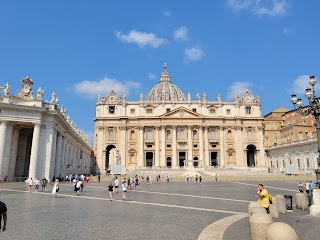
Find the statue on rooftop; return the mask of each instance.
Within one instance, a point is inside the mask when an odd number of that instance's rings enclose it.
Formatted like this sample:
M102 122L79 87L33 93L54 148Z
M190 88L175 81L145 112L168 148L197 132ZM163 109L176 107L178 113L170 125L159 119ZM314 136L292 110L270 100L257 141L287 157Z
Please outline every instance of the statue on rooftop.
M8 82L4 85L4 96L6 96L10 95L11 86L10 86Z
M44 92L44 91L40 86L39 89L37 91L37 100L42 100Z

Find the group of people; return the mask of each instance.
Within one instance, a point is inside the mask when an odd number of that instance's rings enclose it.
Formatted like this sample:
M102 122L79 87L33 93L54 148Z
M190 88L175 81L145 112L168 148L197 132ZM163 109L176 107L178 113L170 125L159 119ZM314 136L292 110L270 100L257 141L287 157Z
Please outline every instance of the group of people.
M71 182L75 180L73 179L80 179L82 181L86 181L87 185L90 179L89 175L85 176L84 174L79 175L77 174L73 175L71 174L67 174L65 178L66 181L70 181Z
M32 192L34 187L34 192L38 192L38 191L40 187L40 179L38 178L32 179L34 178L30 178L29 181L29 191ZM48 181L44 176L41 181L41 185L42 187L41 192L46 192L48 183Z
M134 188L137 188L137 186L140 190L140 184L138 176L136 174L130 181L130 178L126 179L127 178L124 178L121 184L122 186L122 200L125 201L126 201L126 196L128 188L129 189L131 190L133 185ZM119 180L117 176L116 176L114 180L108 185L108 189L109 193L110 201L113 201L113 193L114 193L118 194Z
M298 188L301 193L303 193L305 190L307 194L312 193L315 187L315 183L312 181L307 180L305 184L301 183L301 181L298 185Z

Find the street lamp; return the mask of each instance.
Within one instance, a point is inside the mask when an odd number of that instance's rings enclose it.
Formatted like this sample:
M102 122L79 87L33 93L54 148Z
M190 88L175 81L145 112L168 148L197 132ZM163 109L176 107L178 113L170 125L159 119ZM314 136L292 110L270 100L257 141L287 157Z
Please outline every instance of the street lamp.
M309 102L309 105L305 106L304 106L302 101L301 98L297 98L296 94L292 94L291 102L292 102L297 113L301 114L303 116L312 115L315 117L316 121L317 140L318 152L318 159L317 157L318 167L320 164L320 97L317 97L315 93L315 86L317 82L315 78L315 76L310 76L309 83L311 87L307 87L305 95Z

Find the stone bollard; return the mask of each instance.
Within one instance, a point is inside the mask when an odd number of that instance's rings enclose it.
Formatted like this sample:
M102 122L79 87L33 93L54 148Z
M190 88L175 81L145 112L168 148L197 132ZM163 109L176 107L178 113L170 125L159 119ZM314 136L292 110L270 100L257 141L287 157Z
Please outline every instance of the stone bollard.
M273 197L272 204L271 203L269 209L270 215L274 218L279 218L279 213L277 203L278 205L277 200L275 197Z
M260 206L258 207L252 208L251 211L251 215L249 217L249 222L253 214L262 213L268 214L267 213L266 209L265 209Z
M278 194L273 198L276 198L278 210L280 214L286 214L286 204L285 200L284 195Z
M296 233L293 228L289 225L281 222L277 222L273 223L268 227L266 236L267 236L266 240L298 240L298 237Z
M256 202L251 202L248 207L248 215L249 217L253 214L251 214L251 210L256 207L261 207L260 202L259 204L256 200Z
M308 208L307 198L305 194L303 193L299 193L301 192L295 194L296 206L297 209L307 210Z
M273 223L273 221L269 214L263 213L253 213L250 219L250 223L251 237L252 240L266 240L266 236L268 227Z

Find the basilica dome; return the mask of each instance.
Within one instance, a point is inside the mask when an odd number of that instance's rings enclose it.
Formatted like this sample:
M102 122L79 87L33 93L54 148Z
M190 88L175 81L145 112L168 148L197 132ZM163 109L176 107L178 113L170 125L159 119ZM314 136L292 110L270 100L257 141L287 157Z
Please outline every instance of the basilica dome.
M166 69L166 65L164 66L164 70L162 73L160 78L160 82L152 88L149 92L146 97L146 101L166 101L185 100L185 96L182 90L177 86L171 82L170 76Z

